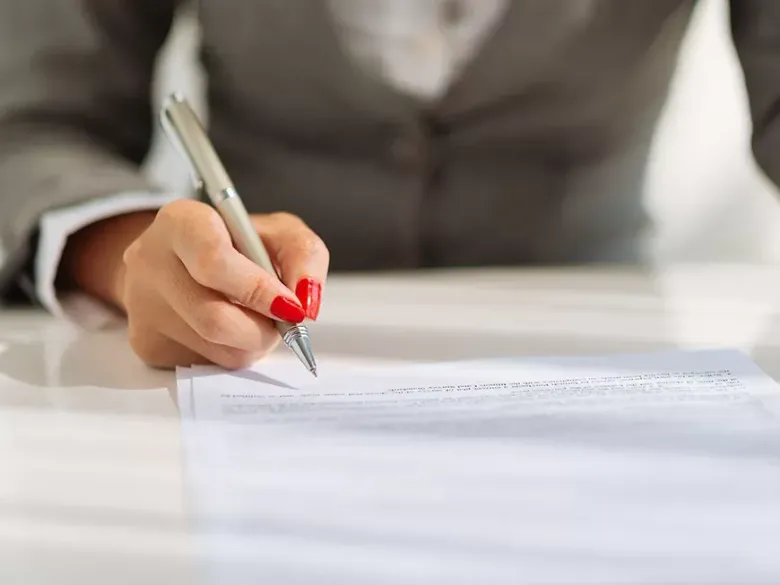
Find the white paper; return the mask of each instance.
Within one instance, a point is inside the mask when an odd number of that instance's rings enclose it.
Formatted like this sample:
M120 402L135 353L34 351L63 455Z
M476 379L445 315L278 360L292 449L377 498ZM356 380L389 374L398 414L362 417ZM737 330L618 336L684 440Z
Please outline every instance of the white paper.
M778 424L778 386L745 356L737 351L673 352L591 358L555 358L417 366L405 368L329 372L315 380L297 364L259 366L257 370L228 374L212 368L196 367L191 370L196 418L247 420L266 425L283 424L304 426L309 432L319 428L359 429L370 428L426 430L449 425L457 434L484 423L490 433L510 432L505 423L513 427L518 419L542 418L547 425L565 416L569 425L572 417L583 415L594 420L606 415L614 423L651 419L668 423L678 420L688 425L701 421L711 424L716 417L720 423L752 430Z
M212 368L195 368L179 372L183 427L194 529L201 537L205 583L545 583L628 583L775 584L780 582L780 424L776 412L778 386L739 352L718 351L579 358L555 358L426 365L382 370L327 370L317 382L298 374L299 365L260 364L256 371L229 374Z

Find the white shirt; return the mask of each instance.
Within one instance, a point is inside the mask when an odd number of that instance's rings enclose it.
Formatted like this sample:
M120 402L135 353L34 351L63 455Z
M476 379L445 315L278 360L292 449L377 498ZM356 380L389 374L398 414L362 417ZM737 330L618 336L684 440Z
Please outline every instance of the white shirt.
M501 19L510 0L327 0L341 40L356 64L377 76L394 88L426 100L433 100L445 92L455 76L473 56ZM96 315L98 307L82 298L71 298L67 304L59 298L54 284L62 252L69 235L94 222L123 213L157 208L182 196L178 193L166 196L147 193L123 193L108 196L100 200L49 212L41 218L38 250L35 262L36 294L41 303L54 314L73 317L82 324L102 325L109 314L104 311Z

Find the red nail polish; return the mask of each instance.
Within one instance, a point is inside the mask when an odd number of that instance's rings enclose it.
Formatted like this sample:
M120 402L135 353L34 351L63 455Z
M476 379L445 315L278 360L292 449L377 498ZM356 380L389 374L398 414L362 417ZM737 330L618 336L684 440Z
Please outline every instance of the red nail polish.
M311 278L304 278L298 284L296 288L296 295L300 301L307 317L312 320L316 320L320 311L322 287L321 283Z
M295 323L301 323L305 318L305 312L301 306L288 298L281 296L275 298L270 307L271 313L278 319Z

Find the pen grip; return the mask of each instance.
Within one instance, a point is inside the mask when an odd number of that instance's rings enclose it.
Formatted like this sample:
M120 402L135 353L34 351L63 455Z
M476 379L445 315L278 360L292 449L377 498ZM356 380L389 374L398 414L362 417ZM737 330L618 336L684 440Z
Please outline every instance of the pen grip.
M279 277L267 251L255 229L243 204L239 197L228 197L219 203L216 208L225 223L237 250L254 262L266 271ZM277 321L277 326L283 335L289 328L294 327L294 324L283 321Z

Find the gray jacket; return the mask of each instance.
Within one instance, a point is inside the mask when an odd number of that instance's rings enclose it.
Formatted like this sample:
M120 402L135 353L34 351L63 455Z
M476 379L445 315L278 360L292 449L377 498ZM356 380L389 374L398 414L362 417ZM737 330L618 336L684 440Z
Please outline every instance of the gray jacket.
M592 18L587 23L572 17L580 0L514 0L503 23L442 100L425 107L362 73L341 51L325 5L317 0L198 0L203 34L202 62L207 74L210 134L251 212L284 210L300 215L321 235L331 250L333 270L348 270L588 261L604 259L640 232L646 221L641 202L643 176L650 142L667 93L695 0L596 0ZM10 283L33 254L37 220L45 210L129 190L156 189L138 172L150 146L154 120L150 105L150 84L155 58L170 29L177 0L0 0L0 248L6 252L0 283ZM780 2L776 0L731 0L733 34L744 68L755 127L754 145L758 161L771 179L780 180Z

